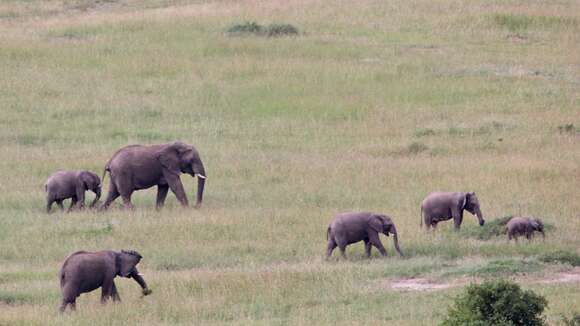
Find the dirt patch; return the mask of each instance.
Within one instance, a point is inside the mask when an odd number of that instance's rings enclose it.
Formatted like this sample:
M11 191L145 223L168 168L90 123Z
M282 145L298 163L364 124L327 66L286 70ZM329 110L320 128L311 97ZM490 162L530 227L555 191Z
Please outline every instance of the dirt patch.
M392 290L401 291L433 291L446 289L457 286L467 283L463 280L458 280L453 282L447 283L441 283L425 278L409 278L407 279L403 279L391 281L386 282L385 287Z
M557 283L569 283L580 282L580 267L577 267L569 271L558 273L551 277L545 278L539 281L538 283L550 284Z
M425 291L423 292L442 290L465 285L471 283L479 283L480 279L472 277L465 277L445 282L440 282L426 278L405 278L385 281L383 284L384 289L397 291ZM580 282L580 266L572 269L541 278L519 277L512 278L514 281L522 283L537 283L546 284L569 283L575 283Z

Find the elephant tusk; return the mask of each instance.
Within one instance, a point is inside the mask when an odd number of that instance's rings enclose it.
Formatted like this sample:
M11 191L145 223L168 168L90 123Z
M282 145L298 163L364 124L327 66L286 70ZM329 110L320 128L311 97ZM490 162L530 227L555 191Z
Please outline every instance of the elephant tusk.
M206 179L206 177L200 174L195 173L197 174L194 175L201 179Z

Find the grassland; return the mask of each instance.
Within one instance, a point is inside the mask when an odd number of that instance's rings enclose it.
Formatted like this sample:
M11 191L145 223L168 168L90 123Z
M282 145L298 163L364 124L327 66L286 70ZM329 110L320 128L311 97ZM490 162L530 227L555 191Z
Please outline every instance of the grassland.
M382 1L212 1L112 0L28 1L7 0L0 2L0 228L0 324L18 325L291 324L347 324L433 325L440 321L459 287L433 292L394 292L384 285L387 280L418 276L453 282L456 278L513 277L548 299L547 322L558 325L562 315L580 310L579 284L546 284L524 281L571 268L566 264L546 263L538 258L557 250L577 252L580 245L580 168L580 3L576 1ZM136 210L46 215L42 183L57 169L89 169L99 173L116 148L133 143L161 143L178 139L197 146L208 172L204 207L199 210L180 208L172 194L164 211L154 211L154 189L134 195ZM64 257L72 251L134 248L145 256L139 267L155 293L140 299L137 284L122 279L117 282L123 303L100 306L97 292L79 298L77 314L58 314L60 295L56 274ZM508 215L535 215L553 226L544 241L507 245L504 237L478 240L476 219L466 214L462 232L454 233L449 222L430 235L419 229L419 202L432 190L476 191L488 221ZM398 227L405 259L395 257L390 239L383 239L390 257L365 260L362 245L348 247L348 260L324 261L326 225L334 213L347 210L370 210L390 214ZM296 37L230 37L224 32L230 25L247 21L291 23L301 31ZM183 177L191 199L196 183Z

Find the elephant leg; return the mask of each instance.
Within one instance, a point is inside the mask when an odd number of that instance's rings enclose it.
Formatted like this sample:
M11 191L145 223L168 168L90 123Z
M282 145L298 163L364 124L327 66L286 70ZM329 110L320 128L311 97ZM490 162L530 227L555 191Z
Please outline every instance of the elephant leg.
M339 245L339 249L341 254L341 257L344 259L346 259L346 245Z
M112 291L112 281L105 281L102 286L101 289L101 297L100 302L103 304L105 304L111 295Z
M183 185L180 180L179 176L169 173L165 174L165 178L167 181L168 185L171 190L175 195L182 206L188 206L188 200L184 190Z
M327 259L331 257L333 250L337 247L337 243L335 241L332 237L329 237L328 242L326 255Z
M47 213L50 213L52 205L53 204L55 200L52 198L48 198L47 200L46 209Z
M124 205L125 208L128 209L134 209L134 207L132 203L131 202L131 197L132 193L128 193L130 194L122 195L121 195Z
M65 211L64 210L63 200L57 200L56 202L59 207L61 211Z
M120 193L118 191L115 183L111 180L108 194L106 199L102 206L98 209L101 210L107 209L114 200L119 197Z
M156 202L156 208L159 209L163 207L169 188L169 186L167 185L158 185L157 197Z
M364 239L365 247L365 253L368 258L372 257L371 256L371 251L372 247L370 242L369 239Z
M456 215L453 216L454 224L454 226L455 230L459 230L461 226L463 218L463 212L461 212Z
M74 196L71 198L71 202L69 207L67 211L68 212L70 212L75 209L75 205L76 206L78 201L76 196Z
M65 311L66 309L67 304L68 306L68 302L63 299L60 307L59 310L61 313Z
M112 286L111 295L114 303L115 302L120 302L121 300L116 287L115 283L113 282Z
M381 254L381 255L385 256L388 254L387 253L383 245L380 240L378 233L374 232L373 232L369 234L369 242L378 249Z

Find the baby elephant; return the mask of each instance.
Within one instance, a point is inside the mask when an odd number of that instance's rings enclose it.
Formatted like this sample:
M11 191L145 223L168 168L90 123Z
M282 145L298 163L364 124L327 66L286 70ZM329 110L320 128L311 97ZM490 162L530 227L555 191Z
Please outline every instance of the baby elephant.
M76 298L82 293L89 292L101 287L102 291L101 296L101 303L105 303L110 296L115 301L121 301L115 285L114 280L115 276L120 276L128 278L132 278L141 286L143 295L149 295L151 291L135 267L143 257L135 251L128 251L122 250L121 252L111 251L88 252L84 251L79 251L74 253L67 257L60 271L60 284L63 297L60 311L64 312L68 304L74 311L76 307Z
M64 209L62 201L71 197L71 204L68 210L69 211L76 207L80 208L84 207L85 193L86 190L91 190L97 195L89 207L94 207L97 203L101 195L101 181L98 175L89 171L82 171L59 171L51 175L48 179L45 185L45 190L47 194L47 213L50 213L51 207L55 201L62 211Z
M506 226L506 229L508 237L508 241L514 238L517 243L518 236L525 235L528 240L532 238L534 230L541 233L543 238L545 239L544 226L541 220L535 218L529 217L514 217L510 219Z
M327 259L331 256L334 249L338 246L341 252L342 257L345 258L345 250L347 245L361 241L365 242L365 252L368 258L371 254L371 245L376 247L384 257L387 253L379 238L379 233L383 233L387 236L392 233L395 248L399 255L403 255L399 247L397 231L390 217L385 215L367 212L355 212L353 213L343 213L339 214L333 219L328 227L327 232L328 245L327 250Z

